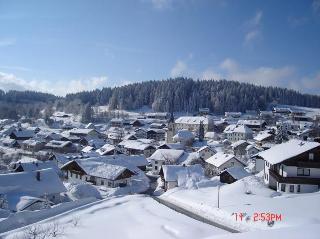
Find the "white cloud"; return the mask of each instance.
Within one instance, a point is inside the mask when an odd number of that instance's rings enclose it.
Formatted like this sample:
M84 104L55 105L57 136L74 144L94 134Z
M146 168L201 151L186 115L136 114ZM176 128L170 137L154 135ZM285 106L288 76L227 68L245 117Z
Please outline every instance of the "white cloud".
M88 90L92 90L106 86L108 78L105 76L93 77L85 79L79 79L68 81L57 81L53 82L49 81L33 80L26 80L18 77L12 74L0 72L0 88L6 91L11 90L31 90L51 93L57 95L63 96L69 93L75 93L81 91Z
M184 61L178 60L174 66L171 70L171 77L176 77L189 75L188 68L187 64Z
M263 15L263 13L260 9L259 11L257 11L253 18L249 19L248 24L249 27L254 28L260 25Z
M256 13L252 18L245 22L244 26L245 28L244 44L247 45L251 43L255 40L262 36L261 27L261 23L263 15L263 12L260 10L256 12Z
M16 39L12 38L3 38L5 39L0 39L0 47L4 47L14 45L16 43Z

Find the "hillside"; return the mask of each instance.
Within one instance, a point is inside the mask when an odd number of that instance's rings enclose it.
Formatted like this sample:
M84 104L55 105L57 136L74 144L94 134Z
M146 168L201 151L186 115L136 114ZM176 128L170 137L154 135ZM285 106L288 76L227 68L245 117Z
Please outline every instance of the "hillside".
M218 113L222 113L226 111L244 111L248 109L252 110L257 109L264 110L270 103L302 106L309 107L320 107L320 96L302 94L296 91L283 88L273 87L264 87L251 84L232 81L221 80L217 81L213 80L202 81L184 78L171 79L159 81L151 81L136 83L114 88L106 88L89 92L82 92L74 94L70 94L66 96L66 101L80 100L84 103L88 103L92 105L105 105L109 104L110 109L115 109L134 110L146 106L152 107L154 111L176 111L195 112L201 107L207 107L213 112Z

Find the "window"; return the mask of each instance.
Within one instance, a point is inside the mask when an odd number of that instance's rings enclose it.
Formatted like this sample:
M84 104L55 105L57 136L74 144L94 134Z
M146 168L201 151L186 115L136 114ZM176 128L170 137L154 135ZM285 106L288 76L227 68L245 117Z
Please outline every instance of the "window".
M158 166L155 166L155 170L158 170Z
M231 166L234 166L234 162L231 162Z
M304 168L297 168L297 176L310 176L310 169Z
M301 188L300 190L300 185L297 185L297 192L300 192Z
M290 185L289 190L290 192L294 192L294 185Z
M75 177L78 178L78 174L75 174Z
M108 186L111 187L112 186L111 182L108 182Z
M104 180L101 180L101 185L104 185Z
M314 153L309 153L309 160L314 160Z
M281 191L285 192L286 186L285 184L281 184Z

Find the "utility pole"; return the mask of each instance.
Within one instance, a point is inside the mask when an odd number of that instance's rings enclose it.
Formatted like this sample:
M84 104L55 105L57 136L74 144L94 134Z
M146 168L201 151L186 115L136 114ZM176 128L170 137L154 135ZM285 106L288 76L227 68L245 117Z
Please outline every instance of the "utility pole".
M216 186L218 187L218 208L220 208L220 198L219 200L220 194L219 196L220 192L220 185Z

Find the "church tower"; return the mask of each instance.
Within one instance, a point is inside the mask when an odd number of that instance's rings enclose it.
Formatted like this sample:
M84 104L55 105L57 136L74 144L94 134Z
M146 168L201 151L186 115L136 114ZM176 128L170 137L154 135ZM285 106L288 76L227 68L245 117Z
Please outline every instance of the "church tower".
M168 122L168 127L167 127L168 129L166 133L166 143L173 143L173 137L175 134L175 125L173 112L171 112L171 114L170 118Z

